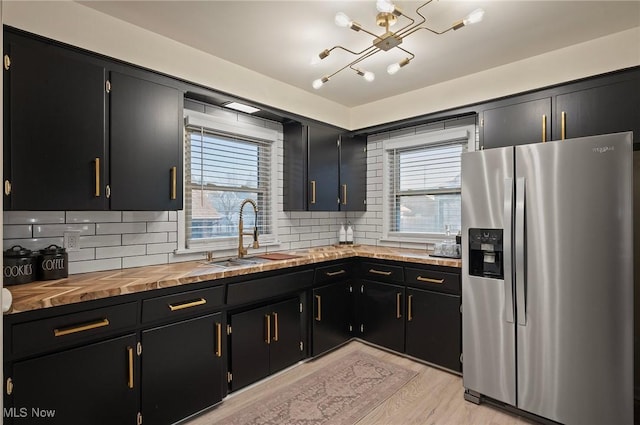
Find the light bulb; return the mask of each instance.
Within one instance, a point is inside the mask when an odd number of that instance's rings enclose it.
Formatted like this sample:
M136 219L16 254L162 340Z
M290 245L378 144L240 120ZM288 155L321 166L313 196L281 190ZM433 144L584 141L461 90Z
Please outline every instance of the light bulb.
M318 89L322 87L329 79L326 76L319 79L314 80L312 84L312 87L317 90Z
M387 67L387 70L388 74L392 75L398 72L400 69L401 68L399 63L393 63Z
M395 7L390 1L386 0L378 0L376 3L376 7L379 12L388 13L393 13Z
M375 74L372 72L368 71L364 72L364 73L363 77L366 81L371 82L375 79Z
M483 18L484 14L485 13L483 9L477 9L472 12L466 17L463 20L464 25L468 25L480 22Z
M338 12L335 16L334 20L335 24L341 27L346 27L350 25L351 21L351 20L346 14L342 12Z

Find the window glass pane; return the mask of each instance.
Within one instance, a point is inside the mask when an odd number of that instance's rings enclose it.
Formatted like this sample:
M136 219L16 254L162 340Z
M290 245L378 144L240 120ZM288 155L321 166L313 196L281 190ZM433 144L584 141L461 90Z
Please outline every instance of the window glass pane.
M440 195L402 195L396 197L397 213L395 214L396 220L395 230L399 232L416 233L445 233L445 226L449 224L451 234L455 234L460 230L461 216L461 198L460 194L444 194Z
M222 191L215 191L194 189L190 200L191 222L190 226L191 232L190 238L196 240L223 237L234 237L238 235L238 225L240 205L244 199L250 198L255 200L259 198L257 193ZM245 228L254 227L255 215L251 205L246 205L243 212L243 223ZM258 220L260 234L265 230L260 228L260 220Z
M399 191L403 192L415 190L445 189L456 188L460 188L460 157L462 150L462 146L458 144L408 150L399 152Z

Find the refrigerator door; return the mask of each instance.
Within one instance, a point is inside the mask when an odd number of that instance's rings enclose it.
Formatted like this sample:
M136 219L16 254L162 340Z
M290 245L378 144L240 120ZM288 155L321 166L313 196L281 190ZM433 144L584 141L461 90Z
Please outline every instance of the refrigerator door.
M632 133L615 134L516 147L516 221L520 215L526 221L515 225L517 322L518 408L566 424L633 424L633 316Z
M512 405L516 405L515 332L511 264L511 225L513 218L513 147L466 153L462 154L462 256L463 382L465 388ZM504 280L469 275L469 228L503 229L504 261Z

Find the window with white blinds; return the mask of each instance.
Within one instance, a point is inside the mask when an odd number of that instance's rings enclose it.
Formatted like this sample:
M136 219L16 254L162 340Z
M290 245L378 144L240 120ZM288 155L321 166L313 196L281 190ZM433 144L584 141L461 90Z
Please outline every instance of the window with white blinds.
M415 135L400 141L391 141L385 145L385 176L387 237L413 237L455 235L461 228L461 154L471 142L469 131L443 131L423 135Z
M240 135L232 134L205 127L187 124L186 130L185 191L185 210L186 242L187 248L234 239L237 245L239 215L241 203L248 198L254 200L258 207L257 218L250 204L245 205L243 212L244 230L249 231L256 223L261 242L272 234L272 171L272 141Z

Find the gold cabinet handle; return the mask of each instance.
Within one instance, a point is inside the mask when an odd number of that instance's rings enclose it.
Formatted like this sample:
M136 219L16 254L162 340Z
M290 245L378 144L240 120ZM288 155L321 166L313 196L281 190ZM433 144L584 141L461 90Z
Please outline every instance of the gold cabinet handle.
M11 395L13 391L13 385L12 378L10 377L8 377L6 381L6 393L7 395Z
M278 342L279 336L278 315L278 313L276 312L273 313L274 321L274 335L273 340L274 342Z
M88 323L76 326L67 327L58 329L54 329L54 336L57 337L63 336L76 333L107 326L110 324L109 319L105 318L98 321Z
M222 355L222 328L221 323L215 323L216 331L216 348L215 353L216 357L220 358Z
M401 312L401 301L402 293L397 293L396 296L396 308L397 306L396 314L396 318L398 318L398 319L402 317Z
M382 275L387 276L391 275L392 273L392 271L382 271L374 269L369 269L369 273Z
M343 184L342 186L343 192L342 203L343 205L347 205L347 184Z
M317 321L321 321L321 296L319 295L315 295L315 297L317 301L317 313L315 319Z
M170 199L174 201L177 197L177 166L176 168L175 166L171 168L171 186Z
M444 279L435 279L418 276L416 279L419 281L437 284L441 284L444 283Z
M6 196L9 196L11 193L11 183L9 180L5 180L4 185L4 192Z
M542 117L542 141L543 143L547 141L546 139L547 127L547 118L546 114L543 114Z
M128 357L128 388L133 389L134 387L134 351L133 347L127 347Z
M95 166L95 183L94 196L99 198L100 194L100 158L96 157L94 162Z
M407 321L412 321L412 299L413 295L408 295L407 306L408 314Z
M315 204L316 202L316 182L315 180L311 180L310 185L311 183L311 204Z
M170 311L177 311L202 305L206 304L206 302L207 302L205 298L201 298L193 301L189 301L181 304L168 304Z
M561 116L561 140L565 140L566 136L566 112L564 111L562 111Z
M346 273L347 272L343 269L341 269L341 270L333 272L325 272L326 276L331 277L339 275Z
M265 316L266 328L266 337L265 342L268 344L270 344L271 340L271 319L269 314L266 314Z

